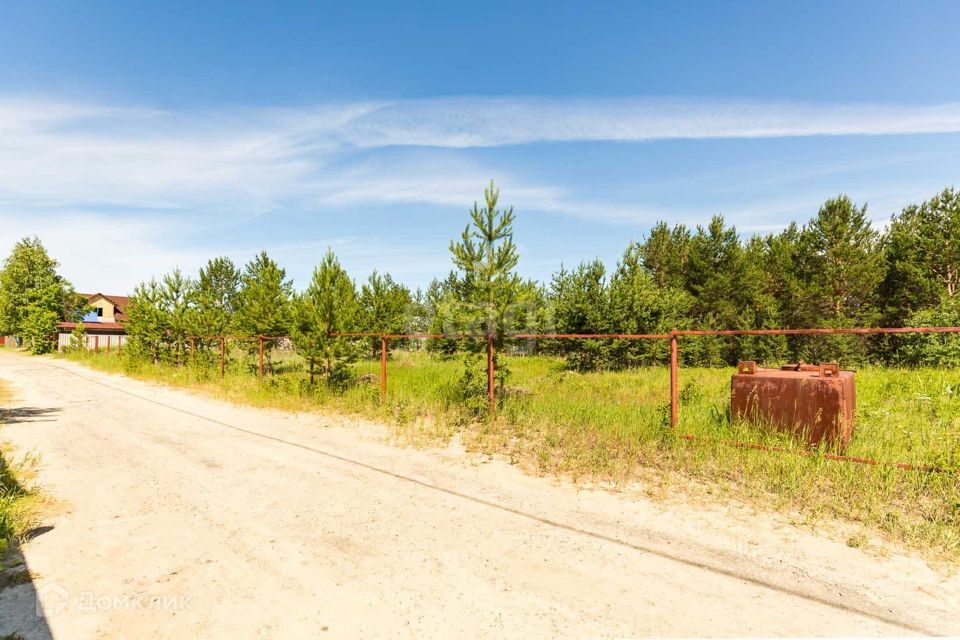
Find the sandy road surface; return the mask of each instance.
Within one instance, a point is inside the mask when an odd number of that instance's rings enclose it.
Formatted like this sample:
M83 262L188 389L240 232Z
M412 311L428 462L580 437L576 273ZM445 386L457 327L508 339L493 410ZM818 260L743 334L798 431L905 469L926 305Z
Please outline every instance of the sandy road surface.
M0 636L18 628L26 637L85 638L552 637L854 635L960 632L957 578L943 578L915 559L897 556L879 559L787 526L718 509L669 506L526 476L508 465L447 450L428 452L390 447L377 425L235 407L191 394L94 372L66 362L0 353L0 375L15 392L1 436L21 452L34 451L42 457L36 482L58 502L43 519L51 529L26 544L25 555L36 581L0 592ZM35 616L35 589L43 596L45 616Z

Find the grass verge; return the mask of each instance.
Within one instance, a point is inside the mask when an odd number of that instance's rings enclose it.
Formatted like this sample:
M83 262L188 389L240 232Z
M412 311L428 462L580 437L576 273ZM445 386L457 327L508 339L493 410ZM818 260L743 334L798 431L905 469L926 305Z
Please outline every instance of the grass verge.
M309 383L301 362L292 354L274 353L274 374L258 381L254 360L237 350L222 380L213 361L178 367L133 362L123 356L83 353L63 355L98 369L198 390L234 402L293 411L310 411L321 407L387 422L404 439L421 444L440 444L458 433L469 450L502 455L532 473L564 475L573 479L642 487L650 496L699 495L713 501L737 500L783 512L809 522L836 520L859 525L849 539L861 546L869 533L955 565L960 557L960 371L933 369L913 370L870 368L857 371L857 426L848 455L947 468L944 474L829 461L821 455L805 456L731 447L723 442L733 440L781 446L800 452L803 446L785 436L735 424L728 419L730 369L685 368L680 371L681 421L676 433L668 428L669 402L668 370L664 367L582 374L566 371L562 361L546 357L507 358L513 374L495 419L490 420L459 396L460 361L435 358L421 352L394 352L388 367L388 402L379 403L378 361L363 361L353 366L356 383L341 393ZM693 443L677 436L683 433L697 436Z
M0 445L0 569L6 569L8 556L17 543L21 542L32 522L29 491L22 485L20 479L30 463L29 459L11 463L11 456L4 446ZM5 404L10 396L6 387L0 381L0 405ZM6 582L11 578L5 571L0 571L0 587L12 586ZM4 420L4 411L0 408L0 430Z

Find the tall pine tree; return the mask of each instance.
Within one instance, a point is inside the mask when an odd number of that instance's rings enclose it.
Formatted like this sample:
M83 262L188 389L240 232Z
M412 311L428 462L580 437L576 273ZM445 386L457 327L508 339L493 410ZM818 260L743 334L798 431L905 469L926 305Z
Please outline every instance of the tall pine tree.
M286 278L286 271L278 266L265 252L261 252L257 257L246 265L237 295L233 326L239 334L249 336L287 336L291 325L291 300L293 292L292 282ZM268 348L266 355L266 365L268 372L272 366L271 352ZM256 344L251 343L251 352L257 348Z
M241 277L240 272L231 260L225 257L219 257L209 261L199 272L196 284L195 297L195 313L193 321L193 333L199 336L222 336L228 332L236 306ZM208 342L200 340L203 345Z
M359 312L356 290L353 282L338 261L332 250L328 250L322 262L314 271L310 284L302 294L295 297L293 305L292 337L296 348L307 361L312 385L316 365L320 364L322 374L330 386L341 387L346 383L348 376L347 365L356 359L358 354L357 341L349 338L331 336L330 334L356 331Z
M849 197L842 195L825 202L814 219L804 226L798 243L796 264L801 285L800 304L804 326L838 327L873 326L878 322L880 316L877 298L878 287L884 276L884 258L879 235L868 220L866 206L856 206ZM857 337L833 336L808 339L800 355L811 361L838 359L850 363L863 362L867 352L867 341Z
M886 276L881 288L886 322L898 326L912 313L937 306L943 301L955 298L960 292L960 193L949 187L922 204L908 206L900 213L893 216L886 241Z
M492 336L497 348L496 365L498 383L502 386L509 374L498 354L504 342L504 334L514 329L507 326L512 306L516 300L520 281L515 271L519 260L517 248L513 241L514 212L512 207L505 210L498 209L499 191L491 180L490 186L484 190L485 207L481 208L475 202L470 214L471 222L465 229L459 242L451 242L450 249L458 272L455 284L457 308L455 312L457 323L468 332ZM486 388L485 360L468 357L462 386L467 395L483 395L478 393ZM478 342L470 341L476 354Z

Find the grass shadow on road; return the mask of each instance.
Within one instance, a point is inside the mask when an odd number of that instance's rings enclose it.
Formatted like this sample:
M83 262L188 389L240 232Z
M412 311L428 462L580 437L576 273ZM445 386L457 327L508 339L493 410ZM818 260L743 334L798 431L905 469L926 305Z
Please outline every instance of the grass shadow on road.
M59 407L17 407L13 408L4 408L0 409L0 423L9 424L37 422L51 422L53 417L63 410Z

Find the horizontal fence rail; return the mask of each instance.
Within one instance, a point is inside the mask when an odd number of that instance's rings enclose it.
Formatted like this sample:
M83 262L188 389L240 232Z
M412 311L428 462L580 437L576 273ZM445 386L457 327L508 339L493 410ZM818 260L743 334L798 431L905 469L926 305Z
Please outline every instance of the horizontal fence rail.
M380 340L380 400L385 403L387 398L387 365L388 347L391 340L417 339L424 340L481 340L486 341L488 398L490 416L496 411L495 366L495 340L547 339L552 340L662 340L670 342L670 428L676 430L679 420L679 339L689 337L787 336L810 335L872 335L895 334L960 334L960 327L889 327L884 328L829 328L726 330L706 330L674 329L667 333L616 333L594 334L564 333L519 333L498 335L478 333L391 333L369 332L334 332L327 335L332 338L375 338ZM719 441L729 446L812 457L820 456L828 460L875 466L933 472L948 471L940 468L805 450L794 450L776 446L728 440ZM265 341L292 340L290 336L274 336L212 335L214 336L189 336L191 362L194 355L196 340L219 342L219 366L221 378L225 376L226 342L257 342L258 358L258 378L264 376L264 345ZM688 441L707 440L692 434L679 434L679 438Z
M519 333L505 336L510 339L666 339L670 338L671 334L597 334L549 333L545 334L527 333Z
M901 327L896 328L821 328L799 329L769 329L747 330L676 330L671 332L672 335L683 336L724 336L777 335L835 335L904 334L929 334L960 333L960 327Z

